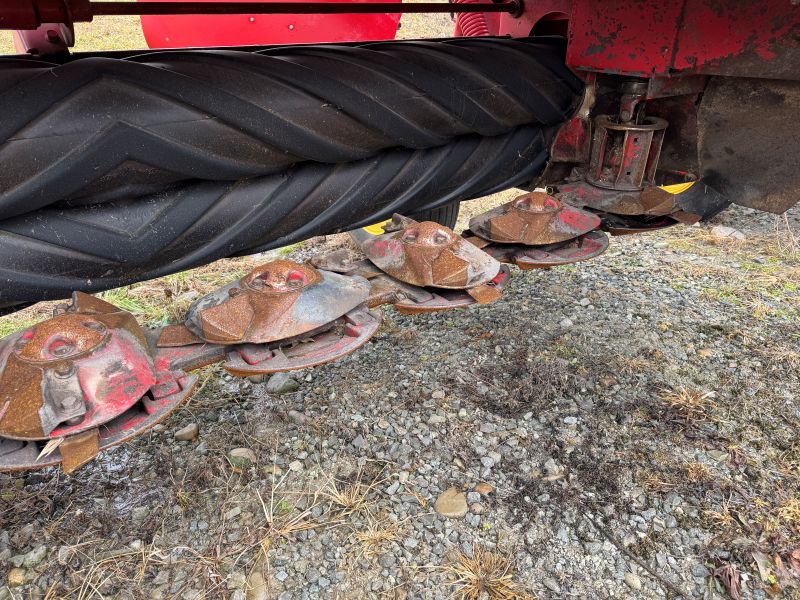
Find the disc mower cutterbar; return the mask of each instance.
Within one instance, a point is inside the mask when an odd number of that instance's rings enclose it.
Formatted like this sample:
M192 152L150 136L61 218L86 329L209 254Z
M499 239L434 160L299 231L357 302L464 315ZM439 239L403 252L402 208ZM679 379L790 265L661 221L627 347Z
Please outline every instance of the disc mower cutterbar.
M91 296L76 291L71 304L58 309L52 318L0 342L0 470L39 468L60 463L70 473L106 448L144 432L177 407L190 393L196 379L186 373L217 361L231 374L245 376L308 368L335 360L360 348L376 333L382 318L377 306L388 302L407 313L452 309L496 300L509 279L509 270L443 226L394 216L395 231L378 236L354 234L372 261L345 262L337 252L314 261L325 269L281 259L259 266L243 277L196 301L188 310L182 324L144 331L129 313Z

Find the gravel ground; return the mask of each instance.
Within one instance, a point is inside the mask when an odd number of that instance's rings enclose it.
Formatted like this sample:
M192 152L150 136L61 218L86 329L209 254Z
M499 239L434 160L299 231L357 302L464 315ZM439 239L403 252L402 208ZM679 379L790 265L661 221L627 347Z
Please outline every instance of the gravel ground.
M776 555L790 568L800 535L800 450L795 442L800 412L799 258L786 231L775 233L775 217L734 207L706 225L613 240L608 254L588 263L545 271L517 272L504 298L496 304L452 313L407 317L387 309L380 333L362 351L331 365L261 382L233 379L211 368L203 372L202 390L154 432L110 451L69 478L54 470L0 477L0 587L0 598L183 598L603 598L726 598L721 579L732 572L744 598L793 597L791 571L775 569ZM293 251L301 259L341 241L332 237ZM711 227L721 224L740 229L746 240L718 239ZM514 196L511 192L464 206L465 216ZM787 222L800 237L800 210L793 210ZM756 570L753 556L761 558L766 580Z

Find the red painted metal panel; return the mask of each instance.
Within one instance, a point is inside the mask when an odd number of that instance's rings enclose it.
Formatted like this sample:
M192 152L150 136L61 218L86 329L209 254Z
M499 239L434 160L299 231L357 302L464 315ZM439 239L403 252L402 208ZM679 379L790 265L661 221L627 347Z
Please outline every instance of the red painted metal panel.
M800 73L800 51L798 43L800 36L800 9L791 0L761 0L754 2L739 0L687 0L684 23L678 33L675 58L672 64L675 70L736 76L794 78Z
M394 39L400 18L400 14L355 15L351 14L329 15L261 15L246 14L236 15L141 16L144 35L149 47L158 48L315 43Z
M591 0L574 0L571 18L569 43L567 53L567 64L576 68L646 76L655 73L667 73L670 66L678 28L681 22L683 2L663 2L659 0L611 0L601 3Z

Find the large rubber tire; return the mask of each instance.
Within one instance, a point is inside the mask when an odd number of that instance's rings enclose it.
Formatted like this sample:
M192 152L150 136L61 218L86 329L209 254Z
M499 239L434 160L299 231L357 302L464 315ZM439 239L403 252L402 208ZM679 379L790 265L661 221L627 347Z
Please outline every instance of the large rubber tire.
M79 58L61 65L11 58L0 62L0 219L19 215L51 205L70 206L94 204L150 194L189 180L230 181L279 173L296 164L309 161L331 164L361 160L391 148L424 149L443 145L462 135L498 136L525 124L560 125L573 111L583 84L564 65L553 42L532 39L463 39L446 41L382 42L357 46L338 45L279 47L259 52L227 50L164 51L121 59L102 57Z
M0 307L41 300L67 297L72 290L99 291L196 267L226 256L249 254L287 245L318 235L361 227L389 217L394 213L417 214L532 181L544 168L552 132L537 126L525 126L498 137L463 136L442 147L420 151L395 150L361 161L339 165L306 163L281 174L234 182L199 182L184 184L146 197L85 207L44 209L0 222Z
M433 209L410 215L414 219L418 221L432 221L453 229L456 224L460 207L460 202L452 202L452 203Z

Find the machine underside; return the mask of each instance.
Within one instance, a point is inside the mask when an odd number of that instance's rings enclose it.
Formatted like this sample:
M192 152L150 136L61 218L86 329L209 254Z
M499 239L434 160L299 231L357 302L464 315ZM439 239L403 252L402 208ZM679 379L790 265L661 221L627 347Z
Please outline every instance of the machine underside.
M736 0L717 2L686 0L672 4L618 2L592 8L586 2L498 3L479 13L475 3L455 3L457 39L80 54L67 53L72 23L112 9L170 14L174 3L113 3L40 0L34 12L0 13L2 26L27 30L20 38L28 54L0 59L0 309L9 313L39 301L72 298L51 319L0 341L0 470L36 468L61 463L70 472L103 450L155 425L191 394L194 369L217 362L234 375L254 375L311 367L355 351L378 330L381 304L409 313L447 310L498 301L511 275L508 264L524 269L549 268L594 258L606 250L610 236L638 233L711 218L731 202L780 214L795 204L800 69L795 64L799 17L775 0L756 13ZM201 266L221 258L253 254L320 235L348 231L362 253L356 257L345 250L315 257L308 265L275 260L196 302L179 324L144 330L131 315L89 294ZM531 192L473 219L462 235L430 219L435 210L513 187ZM68 7L66 20L53 28L59 8ZM720 42L699 44L697 36L714 34ZM291 11L277 2L260 10Z

